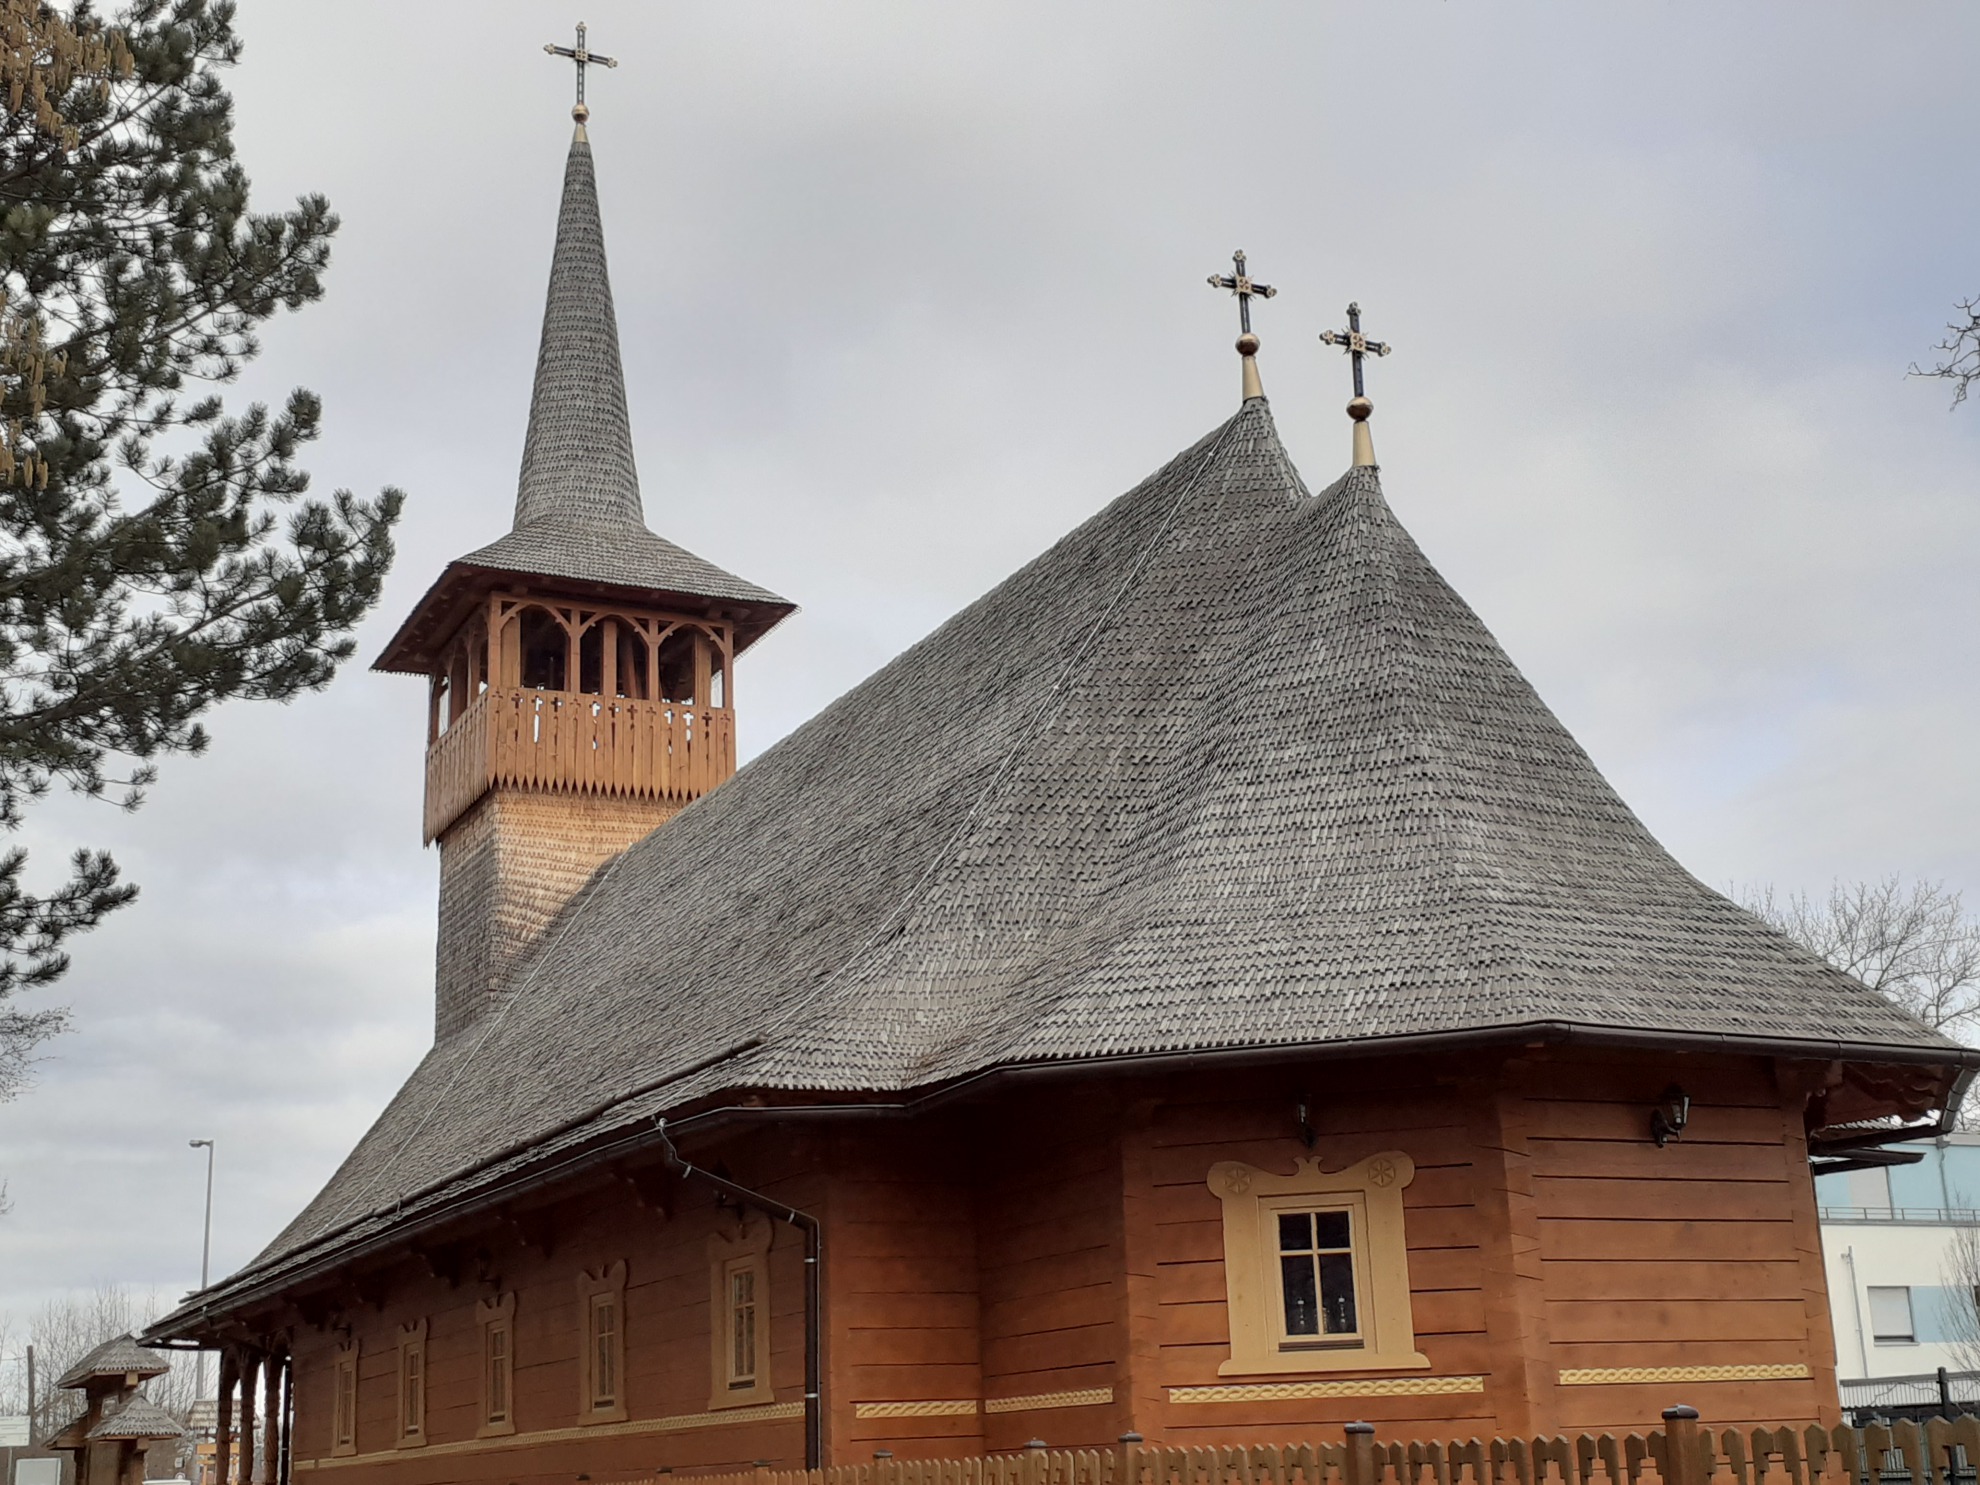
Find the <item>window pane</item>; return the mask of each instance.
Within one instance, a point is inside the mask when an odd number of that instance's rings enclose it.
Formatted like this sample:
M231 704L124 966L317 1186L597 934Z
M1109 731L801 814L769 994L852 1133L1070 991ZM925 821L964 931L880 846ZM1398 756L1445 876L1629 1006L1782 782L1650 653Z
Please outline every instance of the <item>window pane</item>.
M1351 1334L1358 1330L1354 1291L1352 1258L1344 1253L1330 1253L1319 1256L1321 1295L1325 1319L1325 1331L1329 1334Z
M1303 1252L1311 1248L1311 1216L1306 1213L1289 1213L1279 1215L1280 1251L1285 1252Z
M1350 1245L1350 1220L1347 1212L1322 1212L1314 1214L1317 1237L1316 1246L1320 1249L1347 1249Z
M1880 1342L1910 1343L1915 1340L1910 1288L1900 1286L1869 1286L1867 1294L1874 1339Z
M616 1331L616 1305L613 1296L601 1295L594 1302L594 1328L595 1348L594 1371L594 1405L609 1406L616 1401L615 1339Z
M508 1332L505 1325L492 1325L486 1329L487 1363L486 1394L487 1404L486 1413L488 1422L505 1422L507 1415L507 1385L506 1364L508 1341Z
M1318 1296L1312 1257L1302 1256L1286 1256L1281 1258L1285 1330L1291 1336L1316 1335L1320 1333Z
M753 1266L732 1271L730 1278L730 1328L729 1380L731 1386L747 1386L755 1380L757 1370L756 1339L757 1274Z

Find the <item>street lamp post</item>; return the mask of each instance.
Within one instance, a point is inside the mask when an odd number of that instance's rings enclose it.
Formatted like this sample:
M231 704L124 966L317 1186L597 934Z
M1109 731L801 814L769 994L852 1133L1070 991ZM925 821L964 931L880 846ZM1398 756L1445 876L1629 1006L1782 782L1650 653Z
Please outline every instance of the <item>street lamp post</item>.
M210 1274L210 1254L214 1165L214 1141L210 1139L193 1139L188 1142L191 1148L204 1148L207 1155L204 1223L200 1277L201 1291L208 1286ZM206 1354L203 1350L198 1353L196 1398L203 1400L206 1394Z

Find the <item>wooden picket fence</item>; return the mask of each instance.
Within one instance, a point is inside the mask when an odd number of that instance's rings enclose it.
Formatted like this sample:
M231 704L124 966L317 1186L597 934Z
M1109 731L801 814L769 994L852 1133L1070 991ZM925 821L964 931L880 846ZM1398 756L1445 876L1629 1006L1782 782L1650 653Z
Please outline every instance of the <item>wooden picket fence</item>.
M1672 1409L1662 1428L1640 1433L1429 1442L1377 1442L1371 1425L1349 1425L1342 1443L1167 1448L1129 1442L1112 1449L1062 1450L1034 1447L1011 1453L952 1459L881 1459L809 1472L768 1470L693 1476L697 1485L1979 1485L1973 1465L1980 1460L1980 1417L1824 1429L1820 1426L1711 1430L1688 1409ZM650 1485L677 1485L692 1472L681 1471Z

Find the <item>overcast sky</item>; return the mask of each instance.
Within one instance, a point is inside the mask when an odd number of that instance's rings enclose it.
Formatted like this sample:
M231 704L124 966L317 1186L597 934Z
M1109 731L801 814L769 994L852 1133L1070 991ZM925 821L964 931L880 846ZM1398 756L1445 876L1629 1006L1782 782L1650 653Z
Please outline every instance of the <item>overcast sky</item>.
M1354 296L1396 353L1370 373L1385 488L1400 517L1660 838L1701 879L1803 886L1904 871L1980 892L1980 714L1973 647L1980 610L1980 406L1949 414L1944 386L1904 378L1980 280L1980 197L1971 180L1980 10L1969 4L996 3L531 3L242 0L238 143L265 209L320 189L343 216L325 302L275 324L242 396L320 391L328 430L308 458L319 489L409 490L397 569L360 645L366 663L444 563L508 526L569 122L570 67L541 53L583 17L619 69L592 73L592 128L649 524L803 607L742 664L737 692L744 755L760 750L1232 412L1238 399L1234 306L1203 283L1240 244L1280 296L1258 310L1265 386L1292 454L1316 489L1347 463L1346 367L1316 341ZM198 1279L202 1162L188 1138L218 1139L215 1275L248 1260L317 1188L429 1043L437 858L419 846L421 687L356 666L295 705L223 708L208 756L170 761L141 814L57 799L36 814L25 842L51 864L78 843L113 848L144 895L79 947L58 999L76 1014L29 1095L0 1109L0 1312L104 1279L175 1297Z

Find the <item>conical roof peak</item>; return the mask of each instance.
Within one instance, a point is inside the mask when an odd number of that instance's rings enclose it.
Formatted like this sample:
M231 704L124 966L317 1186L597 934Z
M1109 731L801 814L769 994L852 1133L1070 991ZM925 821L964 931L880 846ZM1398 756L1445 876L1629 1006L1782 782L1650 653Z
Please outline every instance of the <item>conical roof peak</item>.
M643 528L644 522L591 147L582 122L576 128L567 158L556 238L513 521L517 528L540 521L590 528Z
M735 620L738 653L792 611L794 604L655 534L645 523L633 451L629 413L592 156L583 117L579 118L569 150L512 526L507 533L453 561L423 596L373 666L377 670L430 674L440 651L491 585L579 584L595 592L692 608L721 607Z

